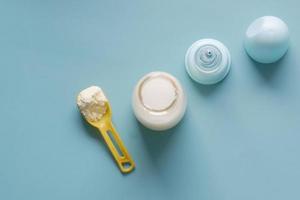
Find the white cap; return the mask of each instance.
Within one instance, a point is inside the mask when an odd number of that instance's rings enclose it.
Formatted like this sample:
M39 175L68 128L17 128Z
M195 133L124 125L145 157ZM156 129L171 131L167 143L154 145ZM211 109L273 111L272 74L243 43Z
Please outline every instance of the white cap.
M277 17L273 16L265 16L257 19L252 22L249 26L247 30L245 35L244 46L248 55L253 59L258 62L263 63L273 63L277 61L284 56L287 51L289 47L289 40L290 36L288 27L286 23L281 19Z
M146 75L140 79L134 90L132 102L133 110L136 117L138 121L146 127L153 130L159 131L166 130L173 127L181 120L184 115L186 108L186 97L183 90L182 86L176 78L169 74L164 72L153 72Z
M188 50L186 54L185 59L186 70L190 77L195 81L202 84L214 84L220 81L225 78L228 73L230 69L231 61L231 57L229 52L225 45L218 41L213 39L201 39L192 44Z

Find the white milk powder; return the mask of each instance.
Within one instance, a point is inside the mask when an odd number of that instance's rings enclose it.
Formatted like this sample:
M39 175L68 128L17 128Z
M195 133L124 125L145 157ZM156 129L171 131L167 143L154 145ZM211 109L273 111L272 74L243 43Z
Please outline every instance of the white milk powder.
M87 88L80 92L77 98L77 104L82 114L86 119L86 120L95 122L96 121L100 120L106 112L107 108L105 102L107 102L107 98L105 96L103 92L100 87L94 86L92 86Z

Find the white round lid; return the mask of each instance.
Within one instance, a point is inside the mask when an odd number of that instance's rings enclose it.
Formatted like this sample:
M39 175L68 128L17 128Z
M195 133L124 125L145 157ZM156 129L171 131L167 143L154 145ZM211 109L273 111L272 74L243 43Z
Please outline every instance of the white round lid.
M284 56L288 50L290 41L290 35L288 27L286 23L281 19L277 17L273 16L264 16L259 18L258 18L251 23L248 28L245 35L244 44L245 49L248 55L254 60L258 62L267 64L276 62Z
M186 70L190 77L195 81L202 84L214 84L220 81L225 78L228 73L230 69L231 61L231 57L229 51L224 44L216 40L212 39L201 39L192 44L188 50L186 54L185 59Z
M146 75L139 81L134 90L132 104L134 113L139 122L148 128L154 130L165 130L173 127L180 121L184 114L186 107L186 97L181 86L179 82L176 78L169 74L164 72L153 72Z

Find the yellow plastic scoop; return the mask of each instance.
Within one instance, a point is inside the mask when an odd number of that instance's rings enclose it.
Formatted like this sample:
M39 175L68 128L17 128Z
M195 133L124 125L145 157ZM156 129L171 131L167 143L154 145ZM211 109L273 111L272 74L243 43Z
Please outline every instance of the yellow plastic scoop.
M87 88L80 92L77 98L77 104L79 108L81 113L89 124L90 124L98 129L111 152L122 173L129 173L134 169L135 165L122 141L114 127L111 121L111 117L112 113L111 110L110 105L101 88L96 86L92 86Z

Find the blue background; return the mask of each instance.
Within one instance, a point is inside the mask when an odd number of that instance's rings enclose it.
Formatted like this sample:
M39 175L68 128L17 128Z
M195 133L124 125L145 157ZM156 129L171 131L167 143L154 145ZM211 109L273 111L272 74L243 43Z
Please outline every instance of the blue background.
M1 125L0 130L0 199L6 200L27 199L33 200L74 199L104 200L127 199L133 200L170 199L207 200L265 200L300 199L299 185L300 181L300 105L300 87L299 83L300 69L300 51L299 0L253 0L249 1L227 0L143 1L139 0L123 1L65 1L61 0L43 1L0 1L0 92ZM162 134L156 134L144 128L136 121L131 108L131 94L136 83L144 74L158 70L169 72L178 78L187 92L188 106L184 119L177 127ZM97 132L83 121L77 109L75 100L78 92L91 85L98 85L103 88L111 103L113 110L113 120L123 140L136 163L136 170L127 176L121 174ZM243 38L248 25L256 18L265 15L275 15L287 22L291 33L291 44L287 55L276 64L264 65L253 62L246 54L243 48ZM201 86L191 81L184 70L184 56L187 49L195 40L208 37L218 39L228 47L232 56L232 70L225 80L215 86Z

